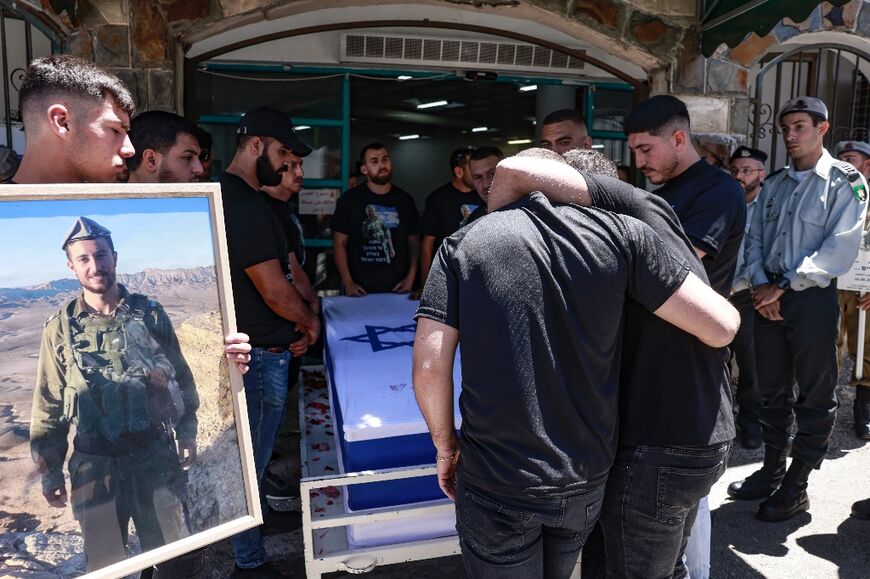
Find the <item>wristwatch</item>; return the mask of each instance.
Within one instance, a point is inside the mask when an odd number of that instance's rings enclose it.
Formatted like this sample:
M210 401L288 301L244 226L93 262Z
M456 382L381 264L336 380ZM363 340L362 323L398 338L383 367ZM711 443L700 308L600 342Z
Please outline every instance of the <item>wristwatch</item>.
M776 282L776 286L784 291L788 291L791 289L791 285L789 279L785 277L783 277L778 281Z

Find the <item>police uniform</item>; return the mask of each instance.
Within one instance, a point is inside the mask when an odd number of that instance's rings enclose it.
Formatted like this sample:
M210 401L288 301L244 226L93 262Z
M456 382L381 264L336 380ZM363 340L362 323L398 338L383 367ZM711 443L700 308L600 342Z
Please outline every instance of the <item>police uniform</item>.
M198 397L190 370L183 358L169 318L160 305L119 285L120 302L111 316L90 312L82 295L67 303L46 322L41 342L30 429L32 455L42 471L42 485L45 492L64 487L63 464L67 454L70 424L75 424L74 450L68 464L73 514L81 526L89 572L126 558L127 528L132 518L143 552L187 536L184 506L187 480L176 451L175 439L191 441L196 437ZM82 217L62 246L74 241L108 236L109 231ZM158 369L168 378L165 388L149 384L148 375Z
M731 345L739 371L736 399L739 406L736 422L742 428L742 446L749 448L757 448L761 443L760 409L763 402L758 387L753 323L742 323ZM757 197L746 205L747 217L744 236L738 253L730 300L740 314L742 319L751 321L755 314L750 290L751 282L745 258L746 237L757 203ZM738 159L754 159L764 164L767 159L767 154L759 150L741 146L736 149L730 158L732 163Z
M759 388L765 404L760 410L765 448L765 466L745 480L728 486L730 496L742 499L770 497L759 506L758 516L767 521L785 520L810 506L805 492L810 471L818 467L827 450L837 407L835 388L837 379L836 344L838 328L838 309L835 278L848 270L854 261L861 240L866 204L867 182L849 164L836 161L825 149L813 168L800 175L791 167L776 172L767 178L760 192L748 235L746 258L752 287L773 283L785 291L779 300L782 321L771 321L756 313L754 319ZM787 102L779 113L780 122L787 114L803 112L820 119L827 119L826 105L816 99L801 97ZM784 467L789 449L793 460L787 472ZM790 434L796 421L796 434ZM794 393L795 381L800 392Z
M858 364L857 359L853 369L851 384L857 389L853 408L854 430L857 437L870 441L870 331L865 333L863 363L863 376L861 380L855 379L855 370ZM857 355L858 316L859 311L858 306L859 292L839 290L838 295L841 322L838 343L838 362L842 360L847 351L855 359ZM837 144L836 157L848 152L856 152L870 159L870 143L859 141L844 141ZM865 220L865 234L864 241L865 247L870 246L870 233L867 229L868 224Z

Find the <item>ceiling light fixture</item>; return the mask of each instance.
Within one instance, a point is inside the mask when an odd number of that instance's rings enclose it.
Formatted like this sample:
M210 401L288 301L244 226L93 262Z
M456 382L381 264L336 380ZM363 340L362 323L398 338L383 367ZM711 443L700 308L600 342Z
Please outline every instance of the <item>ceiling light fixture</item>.
M397 80L402 81L410 80L414 77L407 75L399 75L397 78Z
M605 148L605 145L603 144L594 144L590 147L593 149L601 149Z
M420 134L410 134L408 135L401 135L397 138L400 140L411 140L420 138Z
M471 132L475 133L480 132L485 132L489 130L489 128L485 126L481 126L483 127L475 127L471 129Z
M538 85L527 85L519 87L519 91L524 92L534 91L538 89Z
M531 139L517 139L515 140L509 140L507 143L510 145L520 145L533 143Z
M294 127L293 126L294 130L299 131L310 129L311 127L307 125L299 125Z
M443 106L447 105L449 101L443 100L438 101L433 101L431 102L418 104L416 108L419 109L425 109Z

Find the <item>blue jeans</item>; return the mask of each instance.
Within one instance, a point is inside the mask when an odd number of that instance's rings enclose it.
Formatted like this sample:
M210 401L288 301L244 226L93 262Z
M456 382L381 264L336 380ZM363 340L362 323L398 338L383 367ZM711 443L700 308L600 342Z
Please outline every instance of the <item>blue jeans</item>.
M274 444L283 418L287 392L288 371L291 359L290 352L272 353L263 348L254 347L251 352L251 359L248 373L244 375L245 393L258 486L261 486L266 466L271 456ZM248 569L260 566L267 562L268 556L264 547L259 527L255 527L231 537L238 567ZM264 499L264 494L259 492L264 515L268 507Z
M711 517L709 506L708 497L704 497L699 503L694 524L691 529L684 555L684 561L691 579L709 579L710 575L711 551Z
M690 531L695 521L699 501L708 495L710 489L725 470L730 443L725 442L701 447L620 446L609 476L601 520L604 537L607 577L634 579L683 578L689 576L683 558Z
M518 579L541 578L549 579L570 577L584 543L600 513L604 490L604 485L594 489L559 497L500 496L465 484L457 476L456 523L466 575L472 579Z

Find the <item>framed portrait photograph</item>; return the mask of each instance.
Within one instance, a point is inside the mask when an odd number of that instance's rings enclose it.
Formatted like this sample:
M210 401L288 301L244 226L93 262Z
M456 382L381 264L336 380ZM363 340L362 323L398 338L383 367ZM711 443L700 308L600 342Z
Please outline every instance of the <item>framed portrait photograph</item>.
M220 192L218 184L136 185L3 185L0 194L0 334L0 548L5 574L105 577L121 577L233 535L262 523L241 373L223 356L224 335L236 331Z

